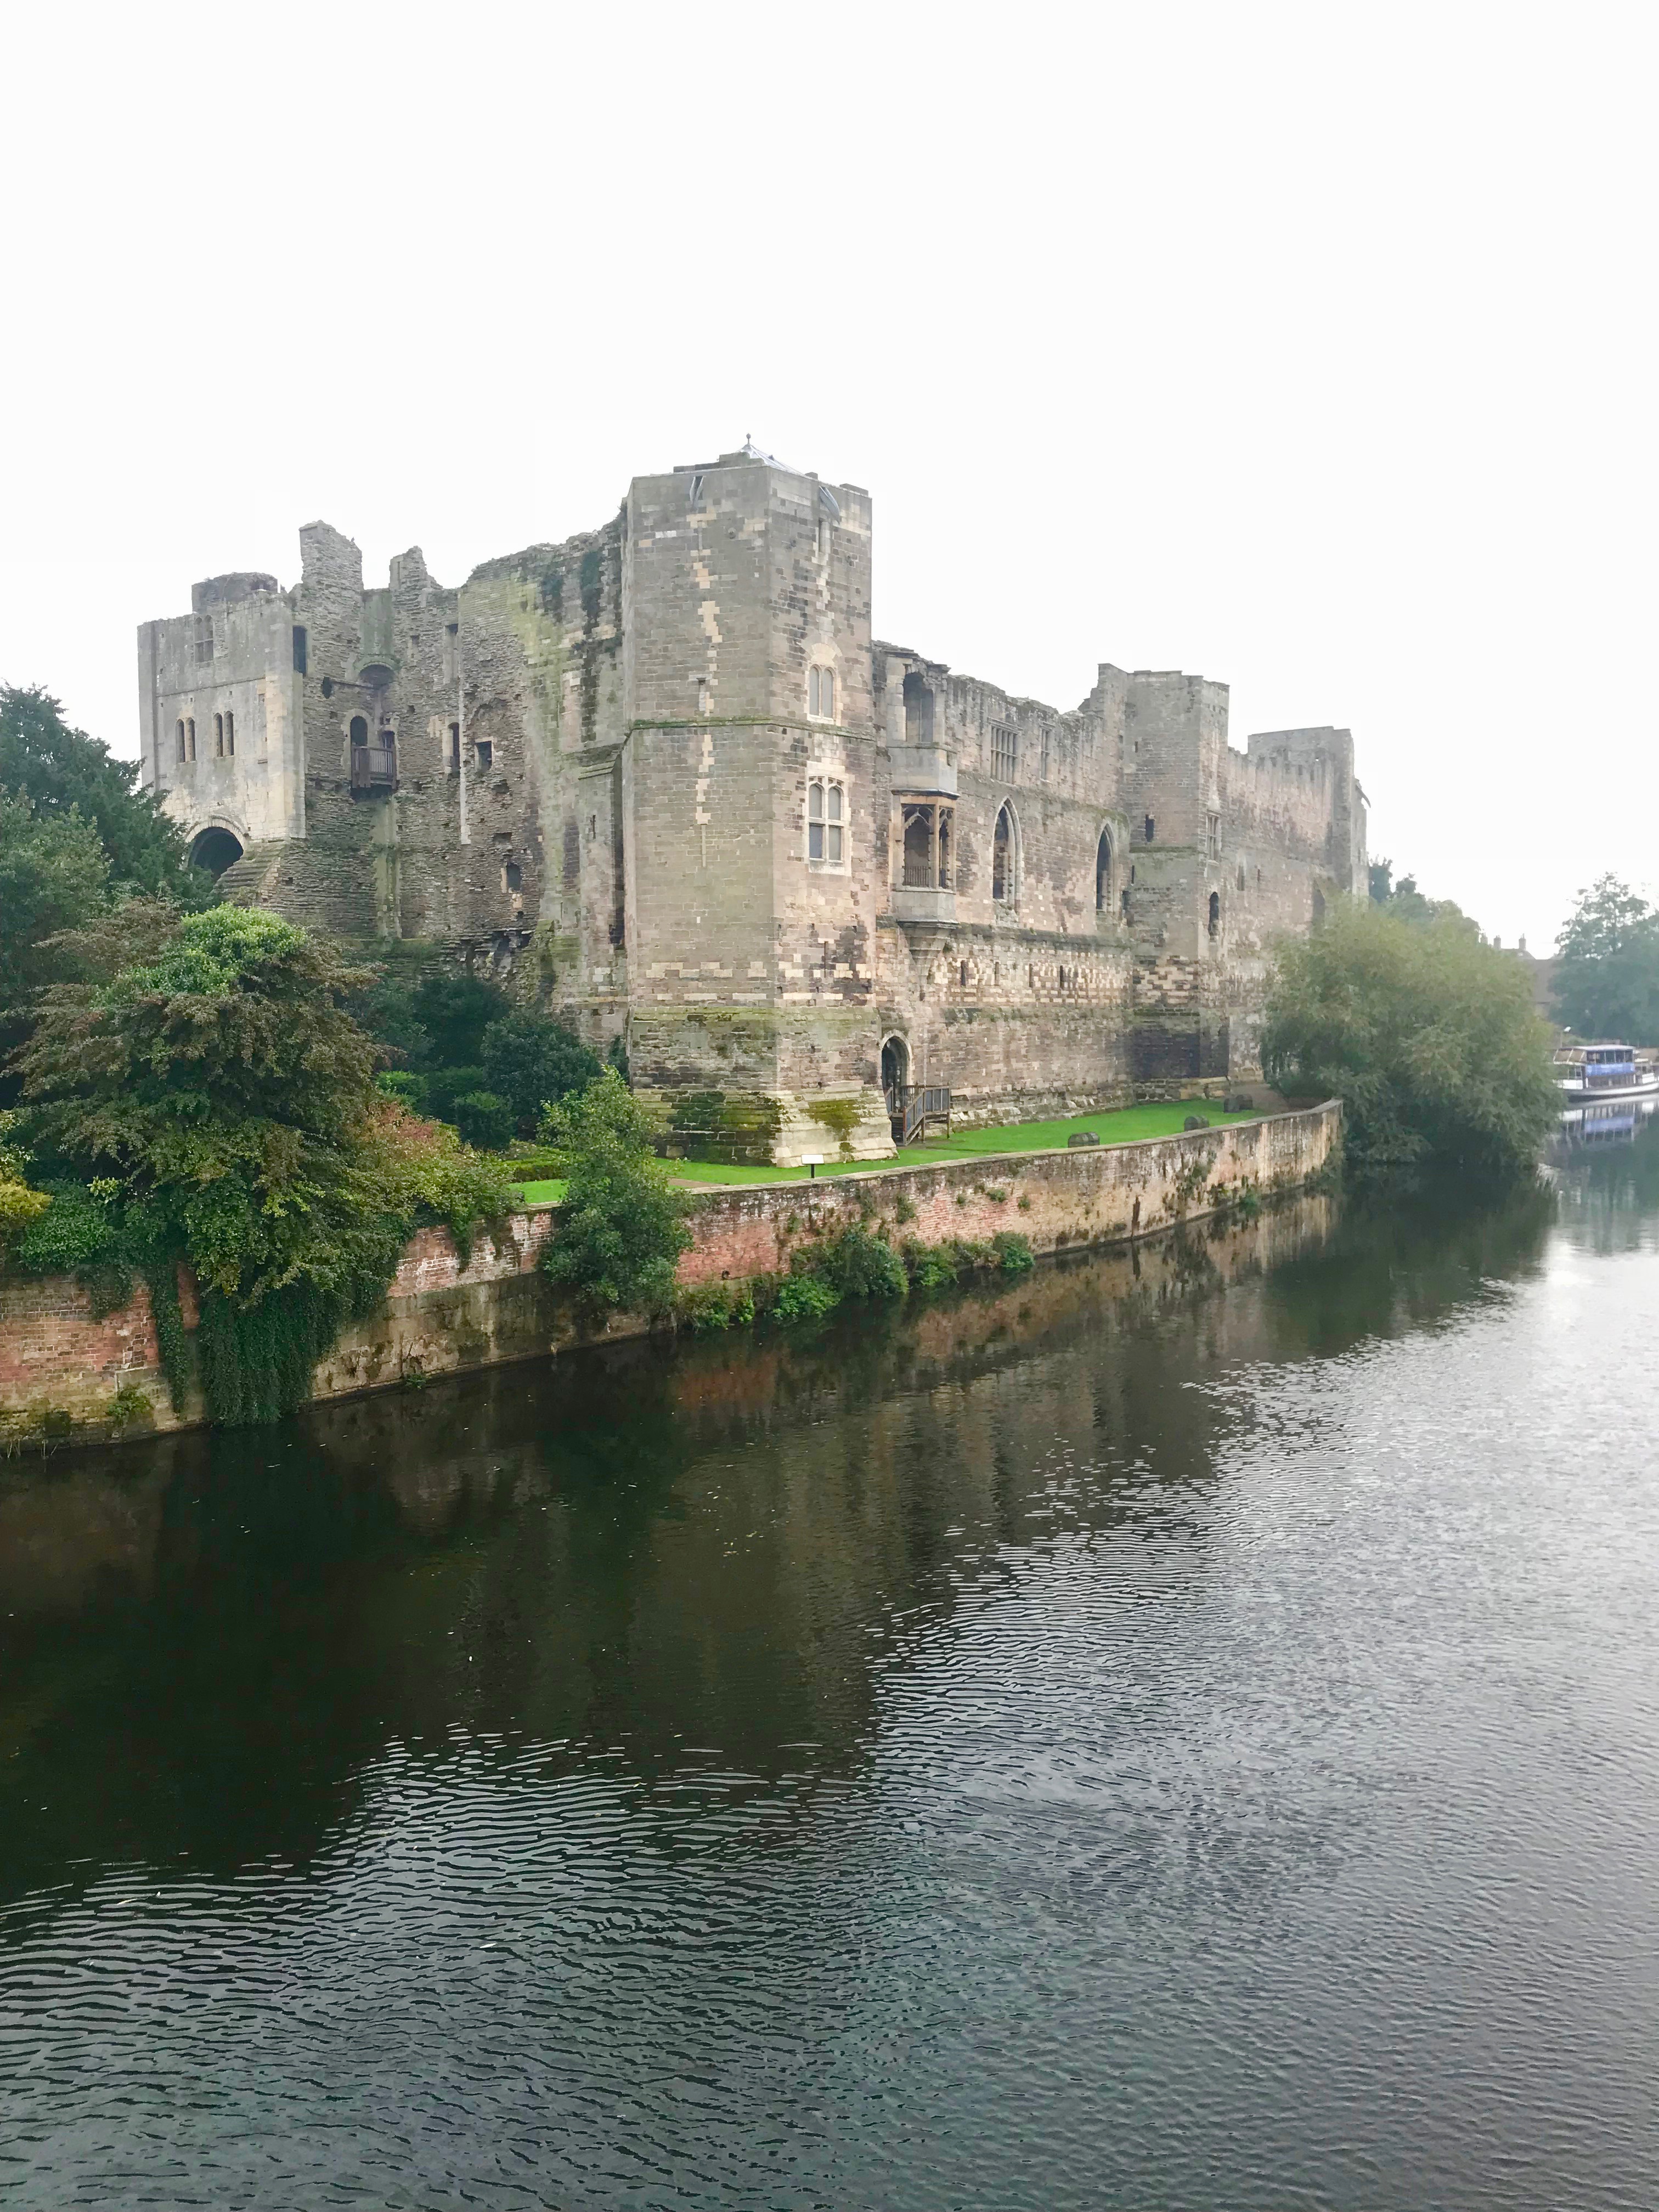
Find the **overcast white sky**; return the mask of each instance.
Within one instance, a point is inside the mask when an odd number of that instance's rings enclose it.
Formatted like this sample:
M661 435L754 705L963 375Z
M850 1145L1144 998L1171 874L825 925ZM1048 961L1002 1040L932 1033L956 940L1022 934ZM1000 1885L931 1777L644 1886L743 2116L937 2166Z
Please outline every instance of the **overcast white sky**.
M874 494L877 632L1066 708L1082 699L1098 661L1200 672L1232 685L1232 732L1332 721L1353 728L1379 854L1502 933L1547 950L1577 888L1606 868L1659 890L1656 707L1645 676L1655 603L1654 60L1652 6L829 7L183 7L13 10L5 35L5 343L0 349L0 678L47 684L81 725L136 753L135 624L187 609L191 580L235 567L296 575L298 526L320 514L357 538L372 580L410 543L448 582L490 556L596 524L631 477L755 439L787 460Z

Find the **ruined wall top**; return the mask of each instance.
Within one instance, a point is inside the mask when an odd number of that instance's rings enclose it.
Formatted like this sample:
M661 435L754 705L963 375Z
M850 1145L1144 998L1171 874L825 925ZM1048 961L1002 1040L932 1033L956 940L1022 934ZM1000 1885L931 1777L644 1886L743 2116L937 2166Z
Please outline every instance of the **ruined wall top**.
M201 613L215 606L228 605L254 597L277 593L278 586L276 577L260 572L235 572L198 581L191 586L191 612Z

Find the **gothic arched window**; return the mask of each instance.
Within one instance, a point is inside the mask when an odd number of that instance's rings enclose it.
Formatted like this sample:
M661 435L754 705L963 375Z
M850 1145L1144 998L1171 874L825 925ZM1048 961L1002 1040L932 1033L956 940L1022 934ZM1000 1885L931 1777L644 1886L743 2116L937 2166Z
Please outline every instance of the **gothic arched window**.
M1012 806L1005 802L997 817L993 842L992 893L994 902L1011 905L1017 900L1018 869L1018 830Z

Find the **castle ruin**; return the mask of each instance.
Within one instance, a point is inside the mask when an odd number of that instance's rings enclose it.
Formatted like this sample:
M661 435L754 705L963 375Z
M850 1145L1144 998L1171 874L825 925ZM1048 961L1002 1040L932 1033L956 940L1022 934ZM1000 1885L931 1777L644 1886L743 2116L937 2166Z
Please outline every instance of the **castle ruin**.
M1258 1024L1270 944L1366 889L1365 805L1346 729L1255 733L1242 754L1227 743L1228 687L1190 674L1100 667L1083 703L1064 712L872 636L871 498L745 447L709 463L635 479L617 516L595 532L483 564L457 590L434 581L417 549L393 559L387 585L365 590L357 546L323 522L302 528L300 582L239 573L195 585L190 613L139 629L143 774L230 896L349 939L493 970L601 1050L622 1039L636 1088L764 1097L781 1160L824 1149L824 1115L860 1156L886 1155L922 1090L947 1090L958 1121L1000 1121L1208 1089L1259 1073Z

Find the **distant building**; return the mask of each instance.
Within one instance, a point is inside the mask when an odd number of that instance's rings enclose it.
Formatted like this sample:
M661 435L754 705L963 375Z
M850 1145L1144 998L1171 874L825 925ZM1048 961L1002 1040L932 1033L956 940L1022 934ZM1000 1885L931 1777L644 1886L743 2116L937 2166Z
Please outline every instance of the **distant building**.
M1328 727L1257 734L1230 748L1227 686L1186 673L1100 667L1083 702L1064 712L872 636L872 501L858 486L826 484L748 447L709 463L635 479L616 518L592 532L485 563L458 591L434 583L418 550L394 558L386 586L364 590L358 548L324 522L303 528L299 584L245 573L196 585L190 613L139 630L143 772L229 893L350 939L421 940L433 957L487 965L600 1046L623 1038L635 1085L667 1091L765 1091L780 1101L780 1158L823 1142L804 1106L830 1095L858 1101L857 1150L890 1149L890 1110L908 1085L949 1085L958 1119L997 1121L1253 1075L1268 944L1367 889L1366 817L1349 732Z

